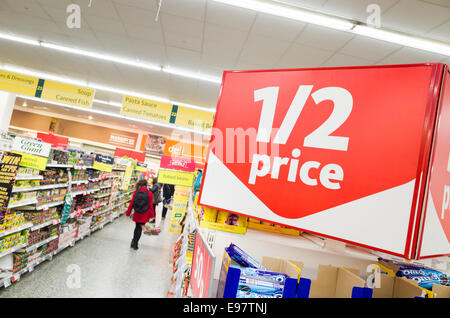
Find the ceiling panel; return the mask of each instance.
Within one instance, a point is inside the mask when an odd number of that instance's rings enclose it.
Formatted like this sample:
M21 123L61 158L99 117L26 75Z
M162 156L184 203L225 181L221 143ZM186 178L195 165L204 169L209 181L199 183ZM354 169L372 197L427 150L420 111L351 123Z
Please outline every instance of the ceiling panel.
M153 26L155 23L158 24L158 22L155 22L156 12L156 8L154 7L154 2L150 0L146 2L148 3L153 2L153 4L149 6L145 9L141 7L138 7L131 5L132 1L124 1L120 3L116 3L116 8L118 13L124 24L128 24L129 23L146 26ZM130 5L127 4L130 3Z
M334 54L333 52L310 47L302 45L294 44L283 56L277 63L276 66L278 68L299 68L318 67Z
M252 33L286 41L293 41L300 33L306 24L292 20L265 14L258 14L251 30Z
M17 13L35 17L45 19L49 19L49 17L39 4L39 3L33 0L3 0L5 6L8 7Z
M141 60L148 61L149 63L153 63L162 65L166 63L165 50L164 45L152 42L146 41L136 41L132 40L130 43L135 53Z
M322 27L310 25L307 25L298 38L297 37L296 43L310 46L322 49L329 50L336 50L344 46L349 40L353 38L353 35L347 32L337 31Z
M254 11L240 8L215 2L211 1L208 1L207 5L206 22L212 23L221 26L248 31L253 23L256 16L256 14Z
M156 12L157 6L157 0L112 0L114 1L116 5L123 5L135 7L139 9L151 10Z
M164 42L161 28L158 23L153 26L144 26L130 23L126 23L125 28L127 33L130 38L130 43L141 43L145 44L150 42L151 43L157 43L163 46Z
M94 31L96 33L100 32L113 34L116 35L126 36L127 34L125 30L124 26L121 20L115 19L110 19L92 15L87 15L89 16L85 16L86 20L89 25Z
M108 54L120 56L127 58L135 59L137 58L136 53L130 42L130 38L126 36L116 34L100 32L97 32L96 35L97 38L104 48L105 50L105 54Z
M195 51L183 49L175 47L167 47L168 63L169 66L174 67L191 70L192 71L197 71L201 60L201 54Z
M161 22L165 32L170 32L177 33L192 37L201 37L203 33L203 23L204 22L188 18L175 16L170 14L164 14L164 13L160 15Z
M334 55L324 63L320 66L324 67L345 66L358 66L371 65L376 61L373 61L348 55L339 53Z
M361 36L356 36L345 45L339 52L350 55L371 60L379 60L394 52L396 50L402 48L402 46L383 41L376 40Z
M427 37L429 37L437 40L442 41L449 43L450 43L450 18L449 20L433 29L428 33L427 32Z
M246 39L248 35L248 31L245 31L231 27L225 27L217 25L213 23L206 23L204 33L204 41L212 41L226 43L230 45L238 46L242 46Z
M290 43L286 41L275 40L275 39L257 35L251 34L248 39L244 46L240 56L243 60L252 61L256 63L268 65L272 65L277 62L290 45Z
M397 4L384 13L381 18L381 22L382 26L405 32L407 32L418 35L424 35L433 28L441 24L450 18L450 8L446 8L441 6L431 4L416 0L400 0Z
M195 51L199 53L202 48L202 39L200 36L198 37L187 36L181 33L169 32L164 32L165 42L168 47L168 52L170 47L186 50Z
M205 12L206 2L205 0L188 0L190 1L182 0L166 0L162 3L161 12L167 13L196 20L203 21Z
M90 8L89 5L90 1L78 2L81 8L81 12L83 16L93 16L100 17L108 19L119 20L120 18L116 9L113 1L109 0L92 0Z
M228 68L232 66L236 61L241 51L241 45L231 45L218 40L212 41L208 40L204 42L203 47L202 62L213 65L220 66Z
M403 48L390 55L376 64L402 64L417 63L440 62L444 61L447 57L442 55L434 54L429 52L416 50L411 48Z
M56 0L58 1L52 0L36 0L37 3L46 8L51 7L55 8L64 9L65 10L69 4L70 4L74 1L70 0Z

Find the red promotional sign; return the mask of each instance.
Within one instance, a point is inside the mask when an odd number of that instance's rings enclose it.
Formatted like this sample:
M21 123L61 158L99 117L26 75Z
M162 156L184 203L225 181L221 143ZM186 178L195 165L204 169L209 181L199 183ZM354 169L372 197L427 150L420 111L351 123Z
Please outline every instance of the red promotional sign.
M138 152L120 148L116 148L115 152L115 156L119 157L123 157L126 156L130 158L135 159L140 162L144 162L145 160L145 153L141 152Z
M179 170L189 172L194 172L195 170L196 164L194 160L185 158L173 157L169 157L164 155L161 157L160 168L165 169Z
M450 73L447 68L441 96L441 101L438 114L432 157L431 169L429 177L429 185L424 206L426 212L423 216L422 228L420 234L421 242L419 248L419 258L434 257L450 254L450 247L448 242L450 242Z
M409 257L413 249L412 242L417 232L417 218L420 213L430 150L443 68L443 64L417 64L413 65L225 72L199 202L205 205L292 227L400 256Z
M209 294L213 276L214 257L210 251L202 235L197 231L196 234L191 272L191 277L190 282L192 293L194 298L211 298L211 295Z
M51 133L48 134L44 133L37 133L37 138L43 141L44 142L53 144L52 145L52 147L56 147L67 148L69 140L68 138L64 137L56 136Z

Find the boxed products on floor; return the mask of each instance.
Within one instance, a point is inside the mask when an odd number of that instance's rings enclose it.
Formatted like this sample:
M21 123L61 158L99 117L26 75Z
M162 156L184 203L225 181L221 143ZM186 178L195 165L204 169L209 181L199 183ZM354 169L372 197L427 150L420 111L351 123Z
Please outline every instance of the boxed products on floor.
M71 223L65 225L61 227L61 231L59 237L59 241L58 248L66 247L67 246L71 244L75 238L77 233L77 227L76 223Z
M25 252L20 253L18 252L13 254L13 267L12 272L15 273L21 270L26 267L27 267L28 263L28 260L29 254Z

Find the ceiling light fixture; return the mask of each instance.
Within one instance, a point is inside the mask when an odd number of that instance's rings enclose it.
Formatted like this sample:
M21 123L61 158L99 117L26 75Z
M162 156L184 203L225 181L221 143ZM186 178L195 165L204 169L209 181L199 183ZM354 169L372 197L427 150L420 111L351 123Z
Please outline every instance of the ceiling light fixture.
M237 7L251 10L263 13L295 20L348 32L388 42L448 56L450 56L450 45L446 43L434 40L421 38L413 35L409 35L395 31L370 27L359 22L349 20L305 9L293 4L275 0L280 4L275 4L259 0L212 0L212 1Z
M302 10L281 5L273 4L266 2L251 0L212 0L215 2L221 3L238 7L252 10L268 14L308 23L314 24L335 29L344 30L350 30L354 25L354 23L342 18L332 17L327 15L305 10Z
M210 82L219 84L222 83L221 78L205 75L200 73L196 73L186 70L170 67L165 67L161 69L163 72L174 75L191 78Z
M367 26L361 25L357 25L351 32L368 37L376 39L394 43L405 46L440 54L450 56L450 45L438 42L412 36L396 32L392 32Z
M138 122L143 123L147 125L153 125L173 129L184 131L192 133L199 134L207 136L211 136L211 132L192 129L172 124L168 124L136 118L130 116L119 114L112 113L104 111L93 109L89 109L52 101L44 101L38 98L18 94L17 96L31 100L48 103L49 104L86 112L122 119L134 122ZM49 109L46 107L39 107L42 109Z

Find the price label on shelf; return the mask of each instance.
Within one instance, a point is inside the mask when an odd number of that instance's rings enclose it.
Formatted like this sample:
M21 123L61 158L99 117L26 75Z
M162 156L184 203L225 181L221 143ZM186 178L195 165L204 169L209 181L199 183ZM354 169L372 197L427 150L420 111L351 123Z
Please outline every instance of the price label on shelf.
M194 298L207 298L211 285L212 281L213 269L213 261L214 257L212 253L208 247L205 240L202 235L197 230L196 234L194 250L192 267L191 272L192 274L190 282Z
M5 280L4 283L4 287L7 288L10 286L11 286L11 278L9 278Z

